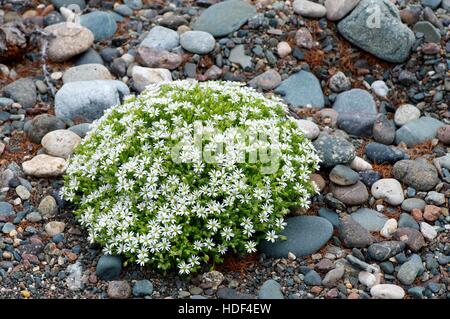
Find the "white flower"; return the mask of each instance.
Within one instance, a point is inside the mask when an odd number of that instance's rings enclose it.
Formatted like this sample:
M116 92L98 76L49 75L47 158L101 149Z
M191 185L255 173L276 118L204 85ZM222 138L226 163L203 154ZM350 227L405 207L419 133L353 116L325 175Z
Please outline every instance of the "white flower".
M265 238L266 240L271 242L274 243L279 236L276 234L274 230L271 230L266 233L266 237Z

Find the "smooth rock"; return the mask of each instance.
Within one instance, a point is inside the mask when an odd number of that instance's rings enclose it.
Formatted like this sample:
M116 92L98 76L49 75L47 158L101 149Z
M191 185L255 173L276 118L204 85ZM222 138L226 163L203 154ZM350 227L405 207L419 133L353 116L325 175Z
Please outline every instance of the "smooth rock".
M377 282L378 281L376 276L373 274L369 272L365 271L361 271L358 275L358 279L360 283L361 283L369 288L373 287Z
M424 34L425 40L427 42L436 43L440 43L441 38L440 31L431 24L430 22L426 21L419 21L414 25L413 30L416 33L420 33Z
M358 4L360 0L325 0L325 3L324 3L326 10L327 19L333 21L337 21L342 19L343 18L353 10Z
M230 51L229 60L230 62L238 64L244 69L251 68L252 66L251 57L245 54L245 49L244 45L237 45Z
M314 140L315 139L319 136L320 132L320 130L318 126L313 122L308 120L298 119L296 121L298 127L308 139Z
M284 299L283 293L282 293L280 284L274 280L268 280L264 282L259 291L258 296L259 299Z
M421 222L420 225L420 230L423 236L430 241L436 238L438 234L435 228L429 224L425 222Z
M169 51L175 48L179 45L180 38L177 32L168 28L160 26L155 26L149 31L147 35L141 43L139 47L156 48L164 50Z
M353 185L349 186L341 186L333 184L330 187L333 194L337 199L347 205L353 206L356 205L360 205L364 203L368 200L369 195L367 190L365 186L362 182L359 181Z
M425 241L423 235L418 231L414 229L410 228L398 228L393 234L393 239L403 241L408 247L410 249L415 252L419 251L421 248L425 246Z
M85 0L52 0L50 1L56 9L60 9L62 7L69 7L74 4L76 5L82 10L86 7L86 3Z
M109 13L101 11L95 11L80 16L80 24L88 29L93 33L94 37L94 41L101 41L112 37L117 30L117 24L112 15Z
M307 285L310 286L320 286L322 282L322 278L320 276L316 271L312 270L305 274L303 282Z
M314 146L317 151L320 158L322 160L321 165L325 167L332 167L339 164L346 164L352 162L355 158L355 149L353 145L345 139L338 137L325 134L321 134L313 143Z
M282 79L281 78L280 74L275 70L274 69L270 69L252 79L248 83L249 86L263 90L271 90L275 88L280 84Z
M352 248L364 248L372 244L374 240L372 236L369 231L356 221L352 218L348 216L348 217L341 218L339 228L339 234L341 239L345 246Z
M343 72L339 71L332 76L329 81L329 86L331 90L337 93L339 93L343 91L346 91L351 89L351 82Z
M336 228L338 227L340 222L339 219L339 214L335 211L331 210L327 208L322 207L319 209L318 216L322 217L326 219Z
M371 87L374 93L378 96L383 98L387 96L389 92L389 88L384 81L378 80L376 81L374 81L371 85Z
M139 297L150 296L153 292L153 286L152 282L146 279L142 280L137 280L133 287L132 292L135 297Z
M57 93L55 97L55 114L58 116L73 119L78 117L88 120L94 120L100 118L103 114L104 110L112 106L120 104L122 98L130 93L128 88L122 81L108 80L97 80L93 81L86 81L70 82L64 85Z
M378 114L374 123L373 130L373 136L374 140L380 143L384 144L389 145L393 143L395 139L396 129L395 125L393 121L387 119L386 115L381 113Z
M295 107L310 106L320 109L324 107L324 97L319 80L312 73L302 70L292 75L285 80L276 88L275 93L280 94L285 101Z
M45 225L45 229L46 233L50 236L54 236L55 235L63 232L65 228L65 223L57 221L51 221Z
M23 162L22 165L23 170L26 175L37 177L54 177L62 175L65 172L67 165L66 161L64 159L43 154L39 154L41 155L37 155L30 160Z
M422 210L425 208L426 202L423 200L419 198L408 198L403 201L401 206L402 210L409 212L410 212L414 209L418 209Z
M344 165L336 165L331 171L329 177L332 182L338 185L344 186L348 186L353 185L358 181L359 181L359 175L349 167Z
M333 109L338 112L338 126L349 134L357 136L367 136L371 135L377 112L375 102L371 94L366 91L359 89L353 89L339 94L336 99L333 105Z
M385 238L391 238L393 233L397 230L398 226L397 220L393 218L392 218L388 220L387 220L383 227L380 231L380 235L384 237Z
M419 119L421 114L419 109L413 105L409 104L404 104L397 108L397 109L394 116L394 120L397 126L402 126L411 121L413 121Z
M54 217L58 212L58 208L57 203L54 197L49 195L46 195L40 202L37 210L43 217L48 218Z
M147 85L163 82L168 82L172 81L172 76L170 71L166 69L158 68L149 68L137 66L134 66L132 71L133 85L134 89L139 93L143 91Z
M322 281L322 285L329 288L331 287L335 287L339 281L343 276L345 272L345 271L344 267L338 267L332 270L331 270L327 273Z
M102 58L98 52L91 48L90 47L88 50L78 56L75 61L75 66L78 66L86 64L98 64L103 65L104 63Z
M180 55L172 53L160 48L149 48L145 46L140 46L137 50L136 61L142 65L147 67L156 68L162 68L172 70L177 68L182 63L182 59Z
M347 40L362 49L380 58L389 62L398 63L404 62L409 56L411 48L415 40L414 33L405 25L401 21L399 12L396 6L387 0L361 0L354 10L345 18L338 23L338 30Z
M235 31L236 31L252 17L257 13L255 7L242 0L230 0L222 2L213 5L201 13L199 17L192 26L192 30L198 30L207 32L211 34L215 37L220 37L225 36Z
M111 74L107 68L101 64L85 64L73 67L64 72L63 79L63 83L78 81L103 80L112 80L113 78Z
M107 280L113 280L119 278L122 268L122 259L118 256L106 255L102 255L98 261L96 268L96 274L100 279Z
M116 299L125 299L129 297L131 293L131 288L127 281L122 280L120 281L109 281L107 291L109 298Z
M407 185L412 187L418 191L428 191L434 188L436 184L440 182L436 168L432 165L428 163L425 159L421 158L417 158L416 160L402 160L396 163L393 167L393 173L395 178L400 181Z
M193 53L200 54L206 54L210 52L214 49L216 41L212 35L206 32L202 31L187 31L180 36L180 43L183 48L188 51Z
M350 164L350 167L356 171L360 172L365 171L372 170L372 165L360 157L356 156L355 157Z
M21 105L22 107L27 109L32 107L36 104L37 98L37 94L36 87L33 81L29 78L22 78L15 81L3 87L3 93L5 96L10 98Z
M384 241L386 242L375 243L369 246L368 251L369 256L373 259L380 262L388 259L404 251L405 247L405 243L401 241Z
M81 142L81 138L76 134L69 130L56 130L46 134L43 138L41 143L45 150L47 154L58 157L61 157L67 159L73 152L76 147Z
M411 285L414 281L418 274L421 269L423 268L422 261L419 255L415 254L411 256L410 260L402 264L399 269L397 275L398 280L402 283L406 285Z
M400 160L404 159L406 155L401 149L383 144L379 143L372 142L367 144L365 149L365 153L368 159L375 163L380 164L385 163L389 163L393 164Z
M431 140L436 137L437 131L444 123L436 119L429 117L422 117L418 119L410 121L405 124L399 129L397 130L395 142L398 144L403 142L410 147Z
M390 284L380 284L373 286L370 291L371 295L375 298L382 299L403 299L405 295L405 292L402 287L396 285Z
M367 208L360 208L349 216L370 232L379 231L381 230L388 219L386 216L374 210Z
M372 195L377 199L382 198L388 203L394 206L400 205L403 202L404 198L403 190L401 184L395 179L389 178L379 180L372 185L371 190Z
M55 62L63 62L77 55L86 51L94 43L94 35L90 30L78 24L70 22L63 22L61 23L55 24L48 26L44 29L44 32L53 34L55 36L49 40L47 54L49 59Z
M305 0L295 0L292 5L293 7L294 12L304 17L315 18L320 18L326 15L326 8L322 5L311 1Z
M445 144L448 145L450 144L450 125L446 124L448 125L441 126L438 130L437 133L437 137L439 140L440 141Z
M400 228L411 228L417 230L421 229L420 228L416 221L411 215L406 213L401 213L398 222L398 224Z
M298 257L311 255L316 252L332 237L333 227L330 222L323 218L315 216L298 216L286 219L287 225L281 234L287 237L287 240L283 241L279 240L274 243L270 243L265 240L261 245L261 251L267 255L276 258L287 258L289 251Z

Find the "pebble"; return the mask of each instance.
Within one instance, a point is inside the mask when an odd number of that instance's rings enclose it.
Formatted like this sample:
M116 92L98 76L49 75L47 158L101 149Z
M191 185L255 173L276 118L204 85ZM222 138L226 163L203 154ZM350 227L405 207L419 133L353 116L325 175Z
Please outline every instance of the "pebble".
M136 61L142 65L147 67L156 68L162 68L172 70L178 68L182 61L181 56L177 54L170 52L160 48L149 48L145 46L140 46L137 51Z
M55 62L63 62L77 55L86 51L90 47L91 47L94 41L94 35L90 30L78 24L70 22L64 22L60 23L47 26L44 30L44 32L53 34L54 38L50 39L47 50L47 54L50 59Z
M395 142L398 144L404 142L408 147L425 142L431 140L437 136L437 130L445 124L440 121L430 117L422 117L416 120L410 121L405 124L399 129L397 130Z
M400 217L398 221L399 227L405 228L405 227L414 229L419 230L420 228L416 221L412 216L412 215L406 213L402 213L401 215L400 213Z
M334 287L336 286L339 281L344 275L345 271L344 267L338 267L334 269L329 271L325 276L322 281L322 285L329 288Z
M365 271L361 271L360 273L359 271L358 278L359 282L368 287L369 288L373 287L377 282L378 281L376 276L373 274Z
M320 286L322 282L322 278L320 276L316 271L312 270L308 272L305 275L303 280L306 285L313 286Z
M138 280L133 286L132 292L135 297L141 297L150 296L153 292L153 285L151 281L146 279L142 280Z
M378 96L383 98L387 96L389 92L389 88L384 81L378 80L376 81L374 81L371 85L371 87L374 93Z
M50 236L54 236L55 235L63 232L66 226L64 222L55 221L51 221L45 225L45 229L46 233Z
M373 130L373 136L374 140L380 143L384 144L389 145L393 143L395 139L396 128L393 121L387 119L386 115L380 113L378 114L374 123Z
M320 130L318 126L313 122L308 120L298 119L296 121L298 127L308 139L314 140L315 139L319 136L320 132Z
M30 222L34 223L39 222L42 220L42 215L37 212L32 212L28 214L27 213L26 219Z
M410 260L402 264L399 269L397 275L398 280L402 283L406 285L411 285L414 281L418 274L421 269L423 269L422 261L419 255L415 254L411 256Z
M119 256L107 255L102 255L98 261L96 268L96 274L100 279L107 280L113 280L119 278L120 274L122 270L122 261Z
M317 151L320 158L322 162L321 165L328 167L334 167L334 165L351 163L355 158L355 149L353 145L345 139L338 137L326 134L322 134L312 143Z
M111 74L107 68L101 64L85 64L73 67L72 67L65 71L62 78L64 83L79 81L104 80L112 80L113 78Z
M94 41L101 41L112 37L117 30L117 24L113 17L110 13L101 11L94 11L89 13L81 15L79 21L82 26L88 29L93 33L94 37Z
M374 240L369 231L349 216L345 218L341 218L339 228L339 234L341 239L345 246L352 248L363 248L368 246L372 244Z
M66 159L70 156L81 141L81 138L76 134L69 130L56 130L46 134L42 139L41 143L45 150L47 154L58 157L61 157Z
M422 210L425 208L426 202L423 200L419 198L408 198L403 201L401 206L402 210L409 212L410 212L414 209L418 209Z
M340 71L339 71L333 75L330 79L329 82L329 86L332 91L338 93L352 89L351 88L351 83L350 81L344 73Z
M403 190L401 184L395 179L389 178L379 180L372 185L371 190L372 195L377 199L381 198L391 205L395 206L399 205L403 202L404 198Z
M264 282L259 291L258 296L259 299L284 299L283 293L282 293L280 284L274 280L271 280L271 279Z
M359 181L353 185L349 186L341 186L332 184L330 188L335 198L347 205L353 206L355 205L359 205L364 203L368 200L369 194L365 186L362 182Z
M110 281L108 284L107 293L109 298L116 299L124 299L128 298L131 294L131 288L127 281L123 280L119 281Z
M183 48L188 51L193 53L200 54L206 54L210 52L214 49L216 41L212 35L206 32L202 31L187 31L180 36L180 43Z
M276 70L272 69L270 69L261 74L260 74L248 82L248 85L252 87L260 89L265 91L267 90L271 90L275 88L280 84L282 80L280 75Z
M371 135L377 112L375 102L371 94L364 90L360 89L353 89L339 94L336 99L333 105L333 109L338 112L338 126L349 134L357 136L367 136Z
M393 173L395 178L405 184L414 188L419 191L428 191L434 188L439 181L438 174L434 166L428 163L425 159L421 158L417 158L416 160L402 160L396 163L393 167Z
M402 126L411 121L412 121L416 120L420 118L421 113L419 109L413 105L409 104L404 104L400 106L399 106L395 112L394 119L396 125L398 126Z
M291 54L292 50L292 49L289 44L290 43L284 42L286 41L282 41L277 44L277 54L282 58L284 58Z
M443 193L439 193L434 191L430 191L425 198L425 201L429 204L436 205L440 206L445 204L446 201L445 196Z
M31 194L25 186L20 185L15 188L15 190L17 195L23 200L28 200L30 198Z
M77 57L75 61L75 65L77 66L87 64L99 64L103 65L104 63L102 58L98 52L94 50L94 49L90 48L78 56Z
M267 256L271 256L275 258L287 258L289 251L298 257L311 255L316 252L331 238L333 230L332 224L324 218L315 216L297 216L286 219L287 227L280 233L290 239L286 241L277 241L274 243L270 243L266 241L262 243L260 248Z
M311 1L305 0L295 0L292 5L293 7L294 12L304 17L316 18L320 18L325 16L326 14L326 8L322 5Z
M380 143L372 142L367 144L365 150L365 154L370 161L380 164L385 163L389 163L393 164L400 160L405 159L406 155L401 149L396 147L382 144Z
M379 231L383 228L388 219L385 215L374 210L367 208L360 208L349 216L370 232Z
M405 243L401 241L383 241L385 242L375 243L369 246L368 251L369 256L374 260L381 262L381 261L385 261L394 256L404 251L405 247Z
M359 181L359 175L349 167L344 165L336 165L331 171L329 177L332 182L338 185L344 186L348 186L353 185L357 182Z
M425 246L425 243L423 235L418 231L412 228L405 228L399 227L393 234L393 238L396 240L404 241L408 248L415 252L419 251L421 248Z
M320 109L324 107L324 97L319 80L312 73L302 70L292 75L285 80L276 88L275 93L280 94L286 102L295 107L309 106Z
M54 177L62 175L65 172L67 165L66 161L64 159L43 154L41 154L34 157L30 160L23 162L22 165L23 170L26 175L38 177Z
M255 7L244 1L238 0L230 0L228 1L214 4L204 11L201 14L192 26L193 30L198 30L207 32L211 34L215 37L223 37L237 30L252 17L257 13Z
M325 0L325 3L324 3L326 10L327 19L332 21L336 21L340 20L344 17L356 7L360 0Z
M413 30L416 33L422 33L424 36L426 42L436 43L440 43L441 38L440 31L431 24L430 22L426 21L419 21L414 25Z
M133 86L136 91L140 93L145 89L147 85L163 82L172 82L172 76L170 71L166 69L158 68L149 68L137 66L134 66L132 72Z
M108 80L96 80L92 81L81 81L65 83L55 96L55 114L60 117L71 118L80 117L89 120L94 120L99 118L103 115L103 111L110 107L121 103L121 98L129 94L130 92L127 86L122 81Z
M251 58L250 56L246 55L244 45L237 45L230 51L229 60L230 62L238 64L244 69L247 69L252 67L252 63Z
M38 212L42 214L43 217L47 218L52 217L56 215L58 211L58 207L55 199L53 196L47 195L40 202L38 208Z
M420 230L423 236L430 241L436 238L438 234L435 228L429 224L425 222L421 222L420 225Z
M18 103L22 106L27 109L32 107L36 104L37 98L36 86L33 81L29 78L22 78L11 83L7 85L3 88L3 94L7 97L12 99Z
M447 124L440 127L437 131L437 138L443 143L447 145L450 144L450 125Z
M375 298L384 299L403 299L405 295L405 292L403 288L397 285L389 284L380 284L373 286L370 290L371 295Z
M388 220L387 220L383 227L380 231L380 235L384 237L385 238L391 238L393 233L397 230L398 226L397 220L393 218L392 218Z
M360 157L357 156L356 155L352 161L351 160L350 167L356 171L361 172L365 171L372 170L372 165Z

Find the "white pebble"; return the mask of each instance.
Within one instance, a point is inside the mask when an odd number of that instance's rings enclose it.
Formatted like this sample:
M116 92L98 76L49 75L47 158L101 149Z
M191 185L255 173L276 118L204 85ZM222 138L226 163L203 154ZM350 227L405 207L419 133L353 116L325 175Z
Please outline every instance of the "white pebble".
M373 286L370 291L371 295L376 298L385 299L403 299L405 295L405 292L402 287L396 285L390 284L380 284Z
M395 232L398 226L397 220L392 218L388 220L387 220L380 232L381 236L385 237L386 238L391 238L393 233Z
M361 171L370 170L372 169L372 165L363 159L357 156L356 156L350 165L351 168L357 171Z
M377 96L384 97L386 97L389 91L389 89L385 82L380 80L372 83L371 87L374 92Z
M434 227L429 224L425 222L421 222L420 224L420 228L421 232L426 239L431 240L432 240L437 237L437 232Z

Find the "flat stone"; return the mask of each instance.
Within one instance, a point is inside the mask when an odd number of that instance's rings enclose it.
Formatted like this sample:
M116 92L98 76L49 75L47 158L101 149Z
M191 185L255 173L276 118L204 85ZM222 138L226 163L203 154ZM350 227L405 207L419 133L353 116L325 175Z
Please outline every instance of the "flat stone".
M36 104L37 96L36 87L33 81L29 78L22 78L11 83L7 85L3 88L3 93L5 96L10 98L21 105L22 107L27 109L32 107Z
M349 167L344 165L336 165L331 171L329 177L331 181L335 184L342 186L348 186L353 185L357 182L359 181L359 175Z
M368 199L369 195L365 185L359 181L353 185L349 186L341 186L333 184L329 187L336 198L345 204L350 206L364 204Z
M281 290L281 285L277 282L274 280L272 280L271 279L264 282L259 291L258 296L259 299L284 299L284 297Z
M344 275L345 271L344 267L338 267L332 270L331 270L327 273L322 281L322 285L328 288L335 287Z
M371 295L375 298L382 299L403 299L405 295L405 292L402 287L396 285L390 284L380 284L373 286L370 291Z
M220 37L225 36L235 31L236 31L252 17L257 13L255 7L244 1L238 0L229 0L212 5L207 9L201 13L200 17L196 20L192 26L192 30L198 30L207 32L211 34L215 37Z
M399 129L397 130L395 142L398 144L403 142L409 147L431 140L436 137L437 131L444 123L436 119L429 117L422 117L418 119L410 121L405 124Z
M349 216L370 232L379 231L381 230L388 219L386 216L374 210L366 208L360 208Z
M431 24L430 22L426 21L419 21L414 25L413 30L416 33L420 33L424 34L425 40L427 42L436 43L440 43L441 38L440 31Z
M97 80L93 81L81 81L65 83L55 96L55 114L58 116L73 119L77 117L92 121L101 117L106 109L112 106L120 104L122 98L130 93L128 88L122 81L108 80Z
M280 94L286 102L290 104L294 107L312 106L312 107L320 109L324 107L324 97L319 80L312 73L302 70L292 75L285 80L276 88L275 93Z
M289 252L293 253L296 257L308 256L318 251L332 237L333 227L330 222L323 218L315 216L298 216L286 219L287 225L280 235L286 236L288 240L282 241L280 240L273 243L265 241L261 244L261 251L267 255L276 258L287 258Z
M325 167L332 167L339 164L347 164L353 161L355 157L355 149L353 145L345 139L338 137L325 134L321 134L313 143L314 146L321 160L321 165Z
M410 260L402 264L399 269L397 275L398 280L402 283L406 285L411 285L414 281L418 274L421 269L423 269L422 261L419 255L415 254L411 256Z
M384 261L404 251L405 247L405 243L401 241L387 241L379 243L375 243L369 246L368 251L369 256L373 259L377 261Z
M179 42L180 38L177 32L168 28L160 26L155 26L149 31L147 35L141 43L140 46L150 48L156 48L164 50L169 51L179 46Z
M348 217L341 218L339 228L339 234L341 239L345 246L352 248L364 248L372 244L374 240L372 236L369 231L356 221L352 218L348 216Z
M379 180L372 185L371 190L372 195L377 199L382 198L388 203L394 206L400 205L404 200L404 196L402 186L396 179L388 178Z
M64 72L63 77L63 83L78 81L103 80L112 80L113 78L109 71L104 65L100 64L84 64L70 68Z
M160 48L150 48L140 45L137 50L136 61L142 65L147 67L156 68L162 68L172 70L178 68L182 62L182 59L180 55L170 52Z
M389 62L398 63L404 62L409 56L411 48L415 40L414 33L405 25L401 21L400 14L396 6L387 0L361 0L354 10L346 17L338 23L338 30L348 41L362 49L380 58ZM378 19L373 16L374 11L380 14Z
M326 0L324 6L325 4L327 18L328 20L335 21L341 20L343 18L353 10L359 2L361 0Z
M88 29L93 33L94 37L94 41L101 41L112 37L117 30L117 24L112 14L106 12L100 11L95 11L80 16L80 24Z
M245 54L245 49L244 45L237 45L230 51L229 60L230 62L238 64L244 69L253 67L252 66L251 57Z
M418 158L415 160L403 160L396 163L393 167L393 173L395 178L400 181L407 185L412 187L418 191L428 191L434 188L439 181L438 173L435 167L422 158Z
M415 252L419 251L421 248L425 246L425 241L423 235L418 231L414 229L410 228L398 228L393 234L393 238L396 240L404 241L408 248Z
M322 279L318 273L316 271L312 270L305 274L304 279L304 283L309 286L320 286L322 283Z
M419 230L420 228L418 224L414 218L409 214L405 213L401 213L400 216L398 223L398 226L402 228L413 228L411 229Z
M50 155L41 154L34 157L30 160L23 162L22 165L23 170L26 175L37 177L54 177L62 175L65 172L67 165L66 161L62 158L49 156Z
M64 22L48 26L44 30L44 32L53 34L55 36L49 40L47 52L49 59L55 62L63 62L77 55L86 51L94 42L94 35L90 30L78 24L70 22Z
M281 76L276 70L272 69L264 72L265 73L260 74L248 82L248 85L252 87L261 89L262 90L271 90L277 87L281 82Z
M132 71L133 85L134 89L139 93L143 91L147 85L163 82L172 82L172 76L170 71L166 69L158 68L149 68L137 66L134 66Z
M338 112L338 126L349 134L357 136L367 136L371 135L377 112L376 105L374 100L370 93L361 89L353 89L339 94L336 99L333 105L333 109Z
M320 18L326 15L326 8L322 5L311 1L305 0L295 0L292 5L295 13L296 13L304 17L315 18Z
M378 164L389 163L393 164L400 160L405 159L406 155L400 148L379 143L372 142L367 144L365 149L365 153L368 159L373 162Z

